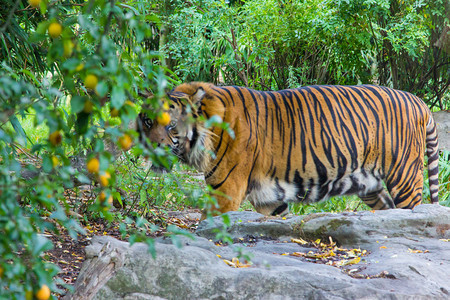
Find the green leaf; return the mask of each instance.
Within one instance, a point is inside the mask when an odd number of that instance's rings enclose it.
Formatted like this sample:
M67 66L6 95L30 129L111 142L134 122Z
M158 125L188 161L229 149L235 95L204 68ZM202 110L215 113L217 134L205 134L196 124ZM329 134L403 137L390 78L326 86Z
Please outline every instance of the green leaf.
M111 99L111 103L112 107L119 108L123 105L126 99L125 92L123 88L123 87L118 86L114 86L112 90Z
M89 114L83 113L85 112L81 112L77 114L76 126L76 130L78 134L82 135L86 133L88 129L89 118Z
M140 203L142 204L147 202L147 191L144 189L143 188L140 192Z
M63 209L60 207L58 207L55 211L54 210L50 216L50 218L61 222L61 221L65 221L69 219L68 218L65 213Z
M131 234L128 240L128 241L130 245L130 246L137 242L137 236L135 234Z
M38 256L43 252L49 250L53 248L53 244L46 238L43 235L39 234L34 234L32 240L31 246L30 248L31 252L34 256Z
M40 4L40 11L42 15L45 15L47 11L47 1L41 1Z
M17 115L14 115L10 116L9 120L15 131L18 135L20 138L22 143L26 146L27 144L27 136L23 129L23 128L16 116Z
M47 173L50 173L53 167L53 164L51 159L49 155L45 155L43 158L42 166L43 170Z
M81 182L79 183L90 184L91 182L91 180L84 174L81 173L77 175L78 182L79 181Z
M71 106L71 109L72 113L79 113L84 109L85 101L86 103L86 99L85 97L76 95L77 96L73 96L70 102Z
M34 144L31 149L31 153L39 152L40 150L44 148L44 145L43 145L39 143L35 144ZM0 138L1 140L1 136L0 134Z
M230 219L228 214L223 214L222 216L223 222L226 226L230 226Z
M96 152L100 152L104 151L104 143L102 139L96 139L95 142L94 151Z
M156 254L155 242L154 239L150 238L149 238L145 240L146 245L147 243L149 253L151 254L153 259L157 258L156 257L157 252Z
M112 194L115 200L116 199L119 203L123 208L123 203L122 201L121 194L118 192L112 192Z
M100 97L102 97L106 96L109 90L107 83L103 81L100 81L97 86L96 89L97 92Z
M67 59L62 65L64 69L72 71L75 70L80 63L80 60L76 58L69 58L71 59ZM73 78L71 75L70 77L72 80L73 82Z

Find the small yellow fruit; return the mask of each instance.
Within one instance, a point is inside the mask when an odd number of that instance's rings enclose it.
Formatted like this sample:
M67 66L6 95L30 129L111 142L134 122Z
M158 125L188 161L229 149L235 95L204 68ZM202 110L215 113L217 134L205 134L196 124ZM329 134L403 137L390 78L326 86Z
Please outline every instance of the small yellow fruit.
M168 111L170 108L169 104L166 102L164 102L163 105L163 109L166 111Z
M0 266L0 279L3 275L4 271L3 267Z
M35 8L39 7L41 0L28 0L28 2L30 5L31 6Z
M102 202L106 199L106 195L104 191L103 191L99 194L98 198L100 202Z
M108 186L109 182L109 180L111 177L110 173L107 171L106 171L101 175L99 177L100 185L104 187Z
M87 163L87 168L88 172L93 173L98 173L100 165L99 160L96 158L91 158Z
M59 161L57 157L53 155L51 159L52 159L52 163L54 168L58 166L59 165Z
M157 118L156 119L159 124L163 126L166 126L170 124L171 118L169 114L170 113L164 112L161 115L157 116Z
M48 28L48 33L51 37L55 39L59 37L61 35L62 31L62 25L56 22L54 22L50 24Z
M93 105L94 106L92 101L88 100L86 101L85 101L84 105L83 112L87 113L91 113L93 109Z
M38 300L45 300L49 299L50 295L50 290L48 286L44 284L39 291L37 291L35 295Z
M62 141L62 136L60 132L60 131L56 130L58 131L52 132L49 136L49 140L51 144L55 146L59 145Z
M95 89L98 83L98 79L96 75L90 74L86 76L84 82L85 87L93 90Z
M84 69L84 64L82 63L80 63L75 69L76 72L79 72Z
M133 101L127 100L126 99L125 104L131 106L131 107L135 107L135 103L131 102Z
M126 151L130 149L132 144L132 139L128 134L124 134L123 136L118 139L120 145L122 149L122 150Z
M119 110L115 108L112 108L110 112L111 117L118 117L119 115Z
M99 201L103 203L104 201L105 203L106 198L106 194L103 190L99 195ZM107 200L107 204L111 204L110 205L113 203L113 199L112 195L110 195Z
M74 46L73 42L70 40L65 40L63 44L63 49L64 49L63 53L64 57L70 57L72 55Z

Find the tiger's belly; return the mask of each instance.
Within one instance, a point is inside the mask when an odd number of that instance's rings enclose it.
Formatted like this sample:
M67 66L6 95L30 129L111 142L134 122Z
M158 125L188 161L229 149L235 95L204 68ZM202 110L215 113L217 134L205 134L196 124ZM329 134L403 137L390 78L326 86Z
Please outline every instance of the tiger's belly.
M258 181L253 181L248 190L247 198L254 206L258 212L268 215L273 214L276 209L280 209L283 203L298 202L312 203L327 199L330 197L336 196L356 194L362 196L383 189L382 180L381 176L375 174L369 173L364 170L360 170L344 176L338 179L332 179L321 185L308 178L302 181L308 184L300 186L297 184L284 181L277 178L272 179L268 178ZM281 214L278 210L277 214Z

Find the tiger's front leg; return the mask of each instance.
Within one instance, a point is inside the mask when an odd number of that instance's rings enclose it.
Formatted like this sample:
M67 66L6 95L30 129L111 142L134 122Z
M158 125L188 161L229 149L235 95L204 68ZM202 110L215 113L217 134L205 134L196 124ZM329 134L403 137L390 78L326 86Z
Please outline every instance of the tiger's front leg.
M201 220L205 220L209 212L212 216L216 216L231 211L237 211L239 208L242 201L238 195L235 195L235 197L225 194L219 190L215 190L215 193L212 195L216 200L217 205L213 205L203 210L201 218Z
M231 176L234 174L229 174L223 179L218 176L211 178L206 178L206 183L210 185L215 191L212 195L217 201L217 206L212 208L211 214L215 215L225 213L231 211L237 211L244 200L246 195L246 191L247 187L246 180L243 180L240 176ZM202 216L203 220L206 216L205 211ZM237 175L240 173L236 172Z

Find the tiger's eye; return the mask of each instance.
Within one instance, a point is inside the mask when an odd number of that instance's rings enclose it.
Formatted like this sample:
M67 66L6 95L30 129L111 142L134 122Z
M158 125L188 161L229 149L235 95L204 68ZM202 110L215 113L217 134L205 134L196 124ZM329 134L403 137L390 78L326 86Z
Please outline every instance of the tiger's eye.
M144 125L149 128L152 127L153 123L153 121L149 118L145 118L143 121Z

